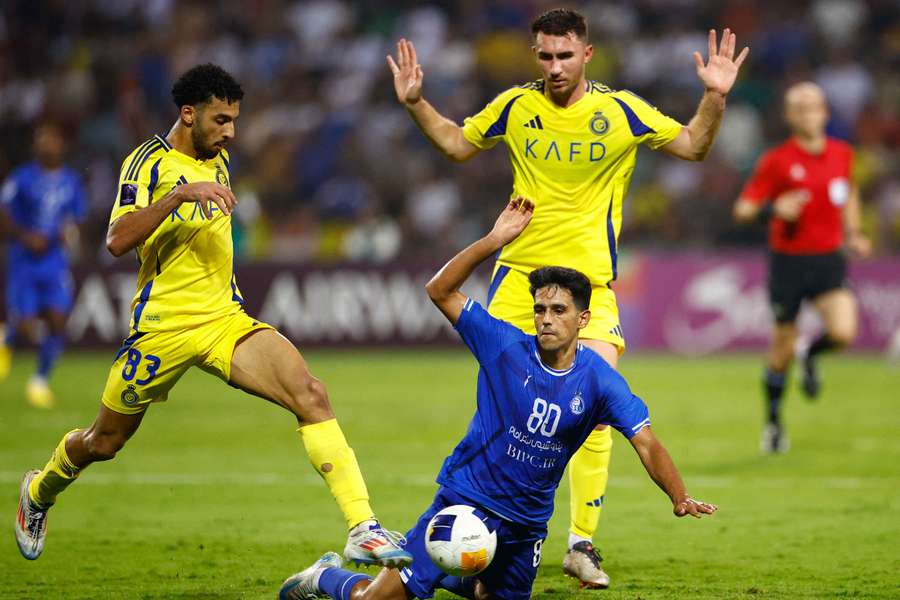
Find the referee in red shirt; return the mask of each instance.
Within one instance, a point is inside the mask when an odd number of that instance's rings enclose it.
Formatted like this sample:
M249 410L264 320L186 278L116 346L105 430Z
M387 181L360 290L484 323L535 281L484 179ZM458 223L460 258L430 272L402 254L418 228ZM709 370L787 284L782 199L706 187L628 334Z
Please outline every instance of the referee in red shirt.
M803 364L803 388L808 398L816 398L820 388L815 361L818 354L851 344L857 335L858 319L856 299L846 285L845 247L853 257L863 258L870 253L870 242L860 230L860 203L858 191L851 181L853 153L849 144L826 136L825 129L829 115L826 100L820 87L806 81L792 86L785 94L784 115L792 134L791 138L762 156L751 179L745 186L734 208L734 217L738 222L748 223L768 215L770 260L768 288L775 323L765 376L765 390L768 406L768 421L762 436L761 447L764 452L784 452L789 448L780 417L780 407L788 369L793 358L797 333L796 320L803 300L809 300L822 317L826 329L799 358Z

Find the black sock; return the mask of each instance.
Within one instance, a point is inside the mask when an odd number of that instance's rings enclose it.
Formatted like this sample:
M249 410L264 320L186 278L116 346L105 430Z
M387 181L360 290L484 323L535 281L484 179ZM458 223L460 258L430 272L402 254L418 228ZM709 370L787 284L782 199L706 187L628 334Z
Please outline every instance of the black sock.
M770 366L765 369L764 381L764 385L768 407L768 422L776 425L780 423L780 407L783 393L786 381L786 372L779 373L772 370Z
M837 346L828 334L823 333L809 346L808 355L811 358L823 352L836 348Z

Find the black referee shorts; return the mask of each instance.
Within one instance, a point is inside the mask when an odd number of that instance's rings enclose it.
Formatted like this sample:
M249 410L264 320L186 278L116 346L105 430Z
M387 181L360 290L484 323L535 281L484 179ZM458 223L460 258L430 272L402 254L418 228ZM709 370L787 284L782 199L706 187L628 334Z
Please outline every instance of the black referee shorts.
M770 302L777 324L785 324L795 322L804 299L813 299L820 295L833 290L846 287L846 261L842 252L837 251L832 253L815 255L794 255L771 253L768 285Z

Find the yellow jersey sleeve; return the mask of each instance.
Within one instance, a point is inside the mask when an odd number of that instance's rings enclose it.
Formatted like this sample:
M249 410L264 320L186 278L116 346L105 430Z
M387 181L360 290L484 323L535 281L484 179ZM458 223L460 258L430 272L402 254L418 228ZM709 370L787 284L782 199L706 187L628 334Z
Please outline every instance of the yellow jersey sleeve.
M638 95L626 90L612 93L613 99L619 104L626 116L633 135L637 138L638 143L645 143L653 149L657 149L669 143L677 137L683 126L676 120L664 114Z
M512 88L496 96L482 111L464 120L463 131L464 138L478 148L483 150L491 148L504 138L506 134L506 122L511 108L516 99L525 93L521 88Z
M122 216L138 209L147 207L150 203L152 193L159 176L158 169L159 154L165 151L162 142L155 137L140 146L127 156L122 165L118 185L116 200L111 212L110 223Z

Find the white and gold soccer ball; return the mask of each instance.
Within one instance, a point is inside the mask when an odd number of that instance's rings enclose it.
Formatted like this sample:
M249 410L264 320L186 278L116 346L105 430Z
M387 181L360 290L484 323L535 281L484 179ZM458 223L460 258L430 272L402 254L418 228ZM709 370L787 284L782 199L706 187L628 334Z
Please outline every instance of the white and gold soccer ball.
M495 554L497 542L496 532L489 529L487 516L469 505L454 505L443 509L430 520L427 528L425 540L426 551L433 562L447 574L462 577L476 575L488 567Z

